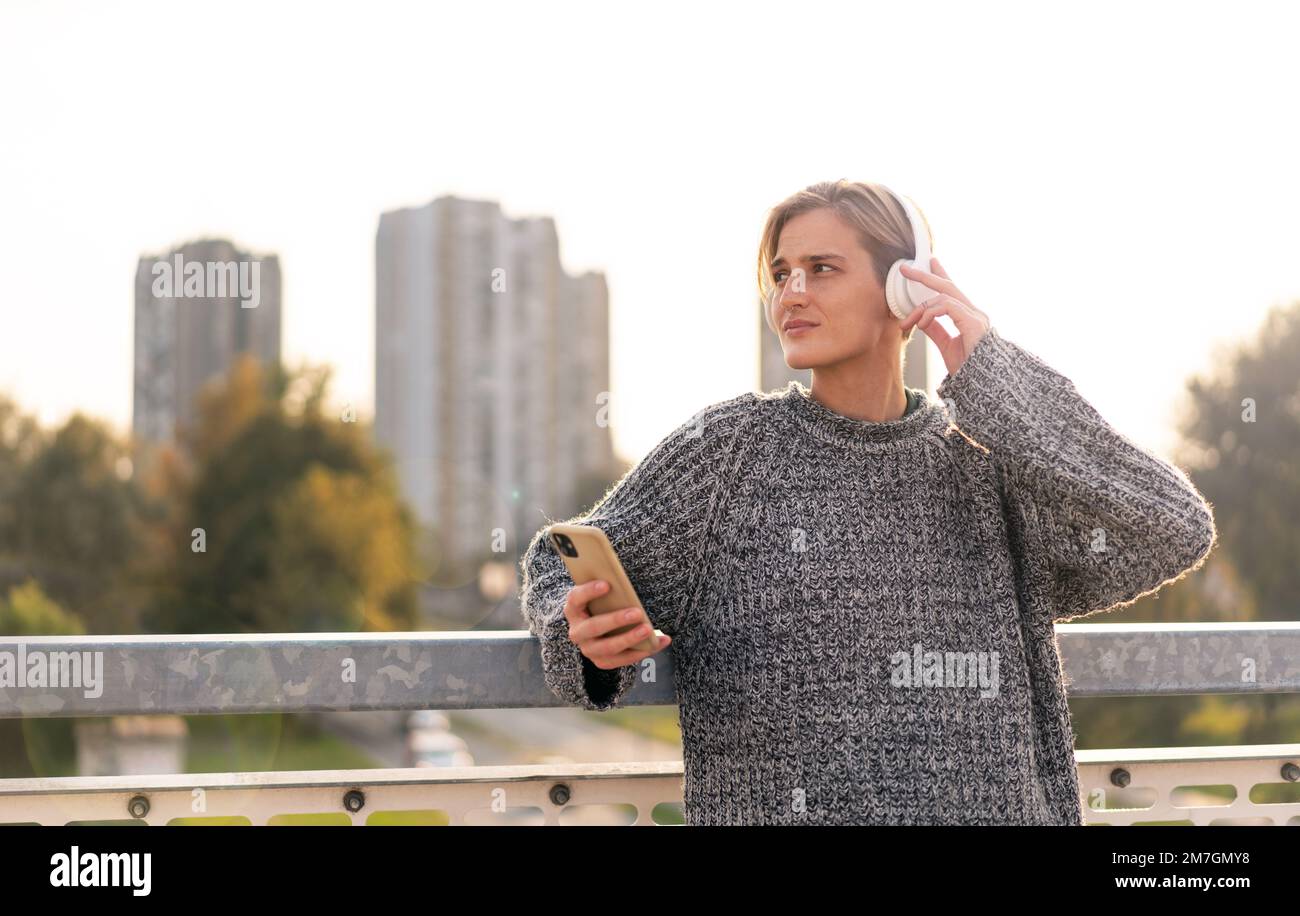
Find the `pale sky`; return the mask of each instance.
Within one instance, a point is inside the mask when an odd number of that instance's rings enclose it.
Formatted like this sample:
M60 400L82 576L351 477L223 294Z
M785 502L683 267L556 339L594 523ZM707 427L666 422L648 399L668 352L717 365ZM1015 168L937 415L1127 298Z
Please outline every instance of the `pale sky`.
M612 422L617 450L633 461L700 408L756 385L755 251L765 212L786 195L816 181L842 177L887 183L926 210L947 272L1004 335L1058 368L1119 430L1157 451L1172 446L1172 417L1186 376L1213 364L1217 345L1251 333L1270 307L1300 296L1295 51L1300 15L1291 3L664 3L492 3L2 3L0 15L0 387L50 425L78 409L130 428L133 282L137 259L199 236L220 236L282 260L285 357L335 365L334 399L369 415L373 407L374 239L380 213L448 194L498 200L509 216L554 216L566 270L604 270L612 293Z

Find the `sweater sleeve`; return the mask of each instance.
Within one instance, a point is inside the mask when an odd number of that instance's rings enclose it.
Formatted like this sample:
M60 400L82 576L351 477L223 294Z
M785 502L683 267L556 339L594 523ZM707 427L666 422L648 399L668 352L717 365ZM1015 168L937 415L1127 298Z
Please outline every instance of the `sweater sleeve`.
M566 520L570 524L591 525L602 529L613 546L653 626L675 638L693 599L724 481L725 468L749 394L731 400L709 406L670 433L605 493L589 512ZM569 638L563 603L574 583L548 535L549 525L534 535L522 558L521 608L529 629L539 641L544 679L549 689L565 703L599 711L614 708L632 686L637 672L636 664L610 670L597 668Z
M1027 576L1045 587L1052 621L1062 621L1130 603L1201 565L1218 538L1211 507L1182 471L1145 450L1111 427L1064 376L990 328L955 374L947 375L936 392L950 405L957 430L987 451L1002 481L1009 521L1027 555Z

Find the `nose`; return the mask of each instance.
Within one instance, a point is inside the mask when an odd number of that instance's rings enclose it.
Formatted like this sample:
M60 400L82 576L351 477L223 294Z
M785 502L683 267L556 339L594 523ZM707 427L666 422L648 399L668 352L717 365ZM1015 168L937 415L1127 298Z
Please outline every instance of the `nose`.
M783 282L776 287L776 293L779 304L791 307L804 304L807 296L806 290L802 288L803 284L792 282Z
M789 312L806 305L807 291L797 289L798 284L786 282L777 284L773 289L772 294L773 309L776 323L780 326Z
M772 314L772 320L779 335L784 339L786 332L783 326L787 321L798 318L802 318L805 307L804 303L805 293L791 293L780 301Z

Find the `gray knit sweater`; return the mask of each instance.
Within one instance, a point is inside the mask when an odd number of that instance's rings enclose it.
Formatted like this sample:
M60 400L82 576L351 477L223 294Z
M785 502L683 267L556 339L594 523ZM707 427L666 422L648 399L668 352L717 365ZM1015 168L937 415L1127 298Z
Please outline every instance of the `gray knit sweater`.
M1201 564L1218 537L1210 507L1180 470L1147 452L1107 424L1067 378L991 329L933 399L895 421L871 422L845 417L819 404L798 381L776 391L747 393L707 407L666 437L588 513L569 520L603 528L618 553L654 625L670 635L684 756L684 816L688 824L1082 824L1072 728L1052 624L1131 602ZM523 555L522 611L539 644L546 683L560 699L593 711L615 707L636 680L637 664L607 672L592 665L568 638L562 603L573 582L542 528Z

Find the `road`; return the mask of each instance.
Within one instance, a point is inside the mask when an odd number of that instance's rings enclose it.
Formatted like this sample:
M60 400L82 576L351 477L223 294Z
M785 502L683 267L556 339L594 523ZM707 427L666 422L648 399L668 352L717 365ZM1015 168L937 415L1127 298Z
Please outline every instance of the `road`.
M503 765L565 760L578 763L624 761L682 760L680 744L659 741L599 720L602 714L574 708L549 708L541 709L497 709L448 712L452 731L465 740L476 765ZM349 741L385 767L404 767L402 723L408 713L386 712L330 712L315 715L323 730Z

